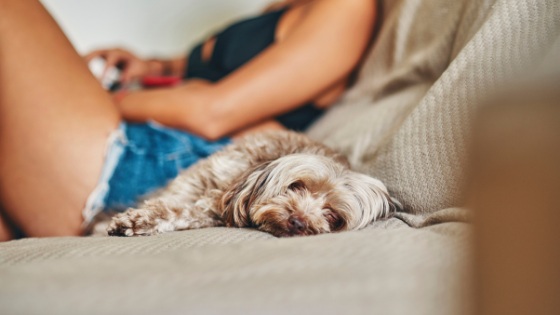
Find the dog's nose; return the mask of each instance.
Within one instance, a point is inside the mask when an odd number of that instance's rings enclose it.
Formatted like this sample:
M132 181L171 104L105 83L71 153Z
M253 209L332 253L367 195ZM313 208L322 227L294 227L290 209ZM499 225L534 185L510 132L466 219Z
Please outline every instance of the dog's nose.
M290 216L288 220L288 228L291 233L296 234L300 234L304 232L306 228L305 222L300 217L296 216Z

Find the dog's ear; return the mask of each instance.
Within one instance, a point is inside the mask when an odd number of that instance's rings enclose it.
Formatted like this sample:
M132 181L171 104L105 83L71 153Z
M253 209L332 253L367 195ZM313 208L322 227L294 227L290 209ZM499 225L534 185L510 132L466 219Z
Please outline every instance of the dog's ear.
M231 184L224 194L221 201L222 213L222 219L228 227L252 227L252 222L250 216L250 210L253 203L265 190L265 185L272 170L267 168L271 162L265 162L252 167L242 174L242 176Z
M394 213L402 209L402 206L400 202L390 196L384 184L380 181L367 175L354 172L351 171L346 187L350 189L354 195L359 207L362 211L361 217L358 223L358 228L363 228L368 224L378 219L388 218L392 217Z

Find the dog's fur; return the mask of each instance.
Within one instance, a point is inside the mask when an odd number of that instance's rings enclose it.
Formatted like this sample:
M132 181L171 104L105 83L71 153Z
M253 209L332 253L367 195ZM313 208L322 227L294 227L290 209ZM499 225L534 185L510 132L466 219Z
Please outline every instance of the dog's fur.
M398 201L391 199L384 184L376 179L352 171L345 157L329 148L295 132L276 131L251 135L239 140L206 159L200 161L182 173L164 189L146 201L137 209L131 209L114 217L107 230L109 235L118 236L152 235L174 231L218 226L239 227L253 227L280 237L300 235L309 235L361 229L376 220L390 216L399 206Z

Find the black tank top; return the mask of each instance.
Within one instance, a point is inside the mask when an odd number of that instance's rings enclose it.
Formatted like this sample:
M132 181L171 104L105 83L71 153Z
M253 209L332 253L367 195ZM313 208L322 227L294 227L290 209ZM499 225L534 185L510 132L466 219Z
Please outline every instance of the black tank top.
M275 37L277 25L281 17L288 9L277 10L260 16L237 22L214 36L216 40L211 59L207 61L202 61L202 48L204 43L197 45L189 54L187 67L184 79L198 78L214 82L219 81L249 61L275 42ZM276 120L289 129L303 131L322 115L324 111L316 107L311 102L292 111L276 117Z

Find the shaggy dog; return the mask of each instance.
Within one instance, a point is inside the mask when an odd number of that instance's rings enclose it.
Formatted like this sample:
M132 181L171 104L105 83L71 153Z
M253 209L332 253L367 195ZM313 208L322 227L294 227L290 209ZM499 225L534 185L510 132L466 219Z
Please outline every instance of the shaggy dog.
M255 228L280 237L307 235L362 229L375 220L388 217L401 205L390 197L383 183L369 176L351 171L347 158L333 150L298 133L286 131L276 131L250 135L233 143L206 159L200 161L182 173L165 188L143 202L138 209L131 209L113 217L107 231L111 236L129 236L152 235L174 231L218 226Z

